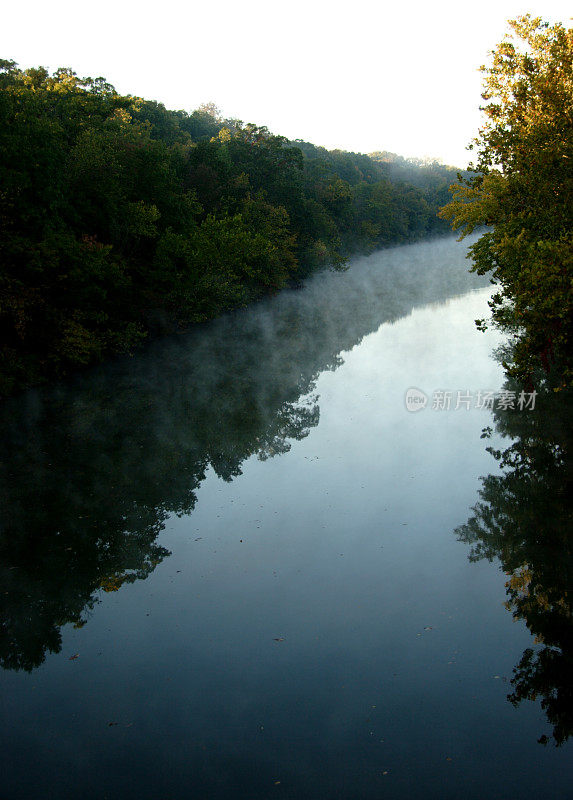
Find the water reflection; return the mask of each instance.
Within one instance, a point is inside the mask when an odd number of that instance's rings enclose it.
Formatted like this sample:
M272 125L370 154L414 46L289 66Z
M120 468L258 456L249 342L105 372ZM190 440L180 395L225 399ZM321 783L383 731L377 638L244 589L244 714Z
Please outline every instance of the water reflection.
M82 626L103 592L117 591L124 583L146 578L169 553L157 540L169 514L190 515L197 501L197 491L209 467L226 482L241 474L241 463L255 454L263 460L289 450L291 441L304 438L319 421L319 406L312 392L317 375L342 363L340 353L355 346L379 325L406 315L416 306L444 299L484 284L484 279L467 275L464 262L465 247L448 240L393 249L358 261L346 275L318 275L301 291L286 292L268 302L211 323L186 335L155 344L135 359L115 362L48 391L32 392L3 406L0 416L0 436L4 446L0 471L0 568L3 581L0 663L4 668L32 670L61 647L60 628L67 623Z
M456 531L458 538L471 546L469 560L499 559L506 575L507 607L516 619L523 619L535 638L535 646L527 648L514 670L508 700L516 706L524 700L539 700L553 730L552 734L555 745L562 745L573 733L573 608L571 590L573 586L572 511L573 486L571 413L573 409L573 395L545 388L538 396L535 411L494 410L494 424L498 432L513 441L505 450L489 449L502 468L502 473L482 478L480 501L473 509L474 515ZM548 738L544 734L539 741L547 744ZM508 390L516 390L515 386L507 384Z

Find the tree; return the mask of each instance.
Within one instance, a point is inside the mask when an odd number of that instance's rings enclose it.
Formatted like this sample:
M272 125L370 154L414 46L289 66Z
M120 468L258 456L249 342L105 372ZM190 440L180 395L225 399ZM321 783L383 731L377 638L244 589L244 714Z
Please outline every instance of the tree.
M130 352L146 335L157 335L212 317L253 300L326 267L343 268L349 254L420 236L446 224L434 216L439 196L414 164L410 170L418 176L417 185L385 179L385 169L365 155L326 150L307 143L297 146L263 126L225 118L213 104L205 104L191 114L166 109L162 104L132 96L120 96L104 78L82 78L66 67L51 74L43 67L20 70L13 61L0 60L0 397L51 378L59 378L116 352Z
M470 249L474 271L483 274L492 271L492 281L499 287L490 302L493 323L512 333L515 339L514 362L506 366L511 374L531 382L539 368L559 375L561 385L573 382L572 358L573 288L571 272L573 257L573 32L559 23L553 26L527 15L510 22L511 31L492 53L491 65L480 68L484 74L485 123L474 143L478 156L473 176L451 187L454 199L439 212L465 235L484 225L489 228Z

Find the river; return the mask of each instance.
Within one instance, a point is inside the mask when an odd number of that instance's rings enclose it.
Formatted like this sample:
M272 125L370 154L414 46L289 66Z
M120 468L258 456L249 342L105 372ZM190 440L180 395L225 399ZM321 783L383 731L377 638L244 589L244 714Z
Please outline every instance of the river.
M3 404L0 414L3 454L0 476L3 619L0 646L2 713L2 799L127 798L138 800L305 798L572 798L573 772L570 745L544 747L537 739L551 736L551 726L539 701L508 703L513 670L534 640L525 622L505 607L507 577L498 559L472 560L471 535L462 531L479 497L482 476L502 474L487 448L503 446L497 427L485 442L481 430L494 427L490 409L477 407L485 392L500 392L505 375L491 351L502 343L498 332L478 333L473 320L488 315L489 280L467 273L466 244L449 237L390 249L354 260L348 272L316 274L301 290L291 290L186 333L150 344L145 351ZM404 400L411 389L427 405L412 412Z

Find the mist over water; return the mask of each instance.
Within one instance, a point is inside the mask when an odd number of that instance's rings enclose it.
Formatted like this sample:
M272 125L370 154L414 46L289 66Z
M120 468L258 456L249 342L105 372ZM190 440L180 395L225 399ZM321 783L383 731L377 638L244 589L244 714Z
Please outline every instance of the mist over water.
M319 373L339 367L343 360L340 354L353 348L382 324L407 316L418 306L445 299L488 284L487 278L468 275L464 262L465 246L449 238L383 251L355 261L346 273L322 273L309 280L302 290L285 291L264 302L196 328L191 333L154 342L132 359L119 359L52 389L30 392L3 405L0 419L4 449L2 490L4 497L4 526L13 527L22 512L26 520L32 498L44 498L49 507L61 495L60 510L68 522L76 508L81 517L87 501L97 513L101 495L114 498L121 506L153 497L153 505L173 510L194 506L194 491L209 463L223 479L239 473L241 462L253 453L266 457L268 447L279 453L319 422L319 404L299 406L298 399L310 392ZM156 486L167 483L169 500L164 503ZM119 520L127 512L118 508Z
M487 315L488 279L467 273L466 244L447 238L390 249L353 261L347 273L318 273L304 285L174 337L153 343L131 359L119 359L53 388L28 393L1 408L0 535L3 587L0 650L7 717L3 749L6 797L71 797L80 785L82 797L258 798L511 797L544 785L544 770L552 769L555 789L564 786L572 767L535 743L545 720L535 703L515 710L506 702L504 683L531 637L524 624L514 624L504 606L504 577L495 564L469 564L467 548L453 535L476 499L480 476L495 468L479 437L489 414L475 410L406 412L405 390L499 390L504 375L489 353L500 336L476 332L473 319Z

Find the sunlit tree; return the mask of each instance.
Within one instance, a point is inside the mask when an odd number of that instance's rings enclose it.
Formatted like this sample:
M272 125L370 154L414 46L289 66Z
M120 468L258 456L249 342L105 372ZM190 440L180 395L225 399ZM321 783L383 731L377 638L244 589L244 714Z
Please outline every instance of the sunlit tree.
M510 22L510 33L493 52L490 64L482 68L484 75L485 122L472 146L478 152L474 176L452 187L454 198L440 213L465 235L484 225L489 228L470 249L475 271L481 274L491 271L498 289L491 302L493 322L512 332L516 337L515 361L510 370L528 380L539 364L547 371L557 366L564 382L572 382L573 266L573 29L557 24L551 26L537 18L525 16Z

